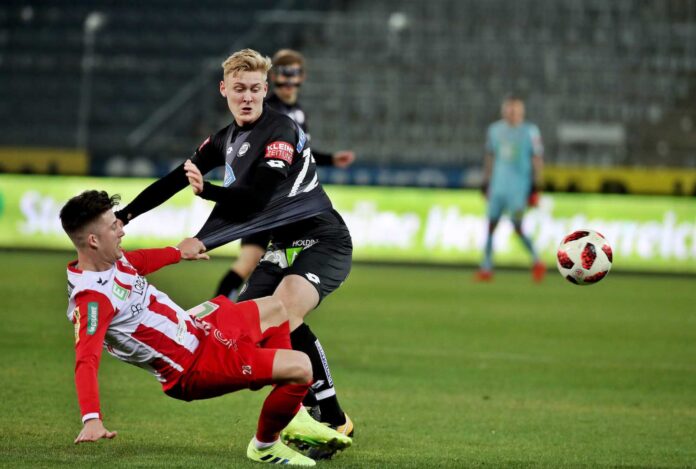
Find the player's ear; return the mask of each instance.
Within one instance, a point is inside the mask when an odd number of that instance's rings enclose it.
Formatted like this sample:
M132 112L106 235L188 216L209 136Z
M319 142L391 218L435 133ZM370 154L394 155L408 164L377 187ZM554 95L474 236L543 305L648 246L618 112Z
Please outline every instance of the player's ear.
M268 84L267 80L264 84L264 98L266 97L268 90L269 86L268 88Z
M226 92L226 90L224 80L221 80L219 85L219 89L220 93L223 97L227 97Z
M87 244L88 247L92 249L98 249L99 245L99 242L96 235L93 233L88 233L86 240Z

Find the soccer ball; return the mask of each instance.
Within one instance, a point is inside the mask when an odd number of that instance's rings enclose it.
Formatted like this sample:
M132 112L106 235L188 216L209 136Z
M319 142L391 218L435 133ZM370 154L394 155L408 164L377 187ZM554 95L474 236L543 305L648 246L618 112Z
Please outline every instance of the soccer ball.
M611 268L613 259L612 250L603 235L593 230L586 229L576 231L566 236L561 242L557 252L557 267L562 276L572 283L579 285L587 285L597 283L606 276Z

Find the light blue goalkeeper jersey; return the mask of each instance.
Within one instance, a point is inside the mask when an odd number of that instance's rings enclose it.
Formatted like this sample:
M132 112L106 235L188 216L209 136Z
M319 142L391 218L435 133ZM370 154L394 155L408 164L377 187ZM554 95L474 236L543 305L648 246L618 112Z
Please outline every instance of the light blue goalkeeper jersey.
M492 174L489 183L489 195L502 195L526 198L531 188L533 167L532 162L533 155L543 155L543 147L540 132L537 126L531 123L524 122L515 127L511 126L504 120L499 120L489 126L487 133L486 151L494 156Z

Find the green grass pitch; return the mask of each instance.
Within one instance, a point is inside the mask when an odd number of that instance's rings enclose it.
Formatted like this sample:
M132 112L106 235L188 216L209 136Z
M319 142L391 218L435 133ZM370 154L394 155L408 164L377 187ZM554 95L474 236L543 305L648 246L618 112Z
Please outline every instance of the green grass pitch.
M696 281L693 277L639 276L614 273L595 287L571 286L552 270L543 285L533 285L527 272L499 272L492 284L473 284L471 270L356 265L346 284L308 318L328 354L341 402L356 423L355 447L318 466L339 468L548 467L696 467ZM66 318L65 265L71 254L2 251L0 255L0 289L2 324L0 339L0 467L263 467L245 459L245 448L254 431L260 405L267 391L237 393L207 401L184 403L165 397L156 381L145 372L104 355L99 379L106 428L120 432L115 440L77 446L72 443L81 427L73 382L73 330ZM185 308L207 299L228 263L224 259L207 262L182 263L150 276L152 281Z

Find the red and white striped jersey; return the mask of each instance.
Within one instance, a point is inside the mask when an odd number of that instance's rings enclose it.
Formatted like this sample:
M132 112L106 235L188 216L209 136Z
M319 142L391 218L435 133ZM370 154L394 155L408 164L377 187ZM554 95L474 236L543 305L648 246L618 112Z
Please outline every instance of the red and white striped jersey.
M162 384L164 390L168 390L191 364L204 331L196 326L190 316L164 293L157 289L143 276L180 260L180 253L175 247L124 252L122 257L109 270L99 272L83 271L76 268L77 260L67 265L69 302L67 316L74 323L76 356L75 379L83 422L91 418L101 418L98 389L97 374L102 348L120 360L141 367L153 374Z

